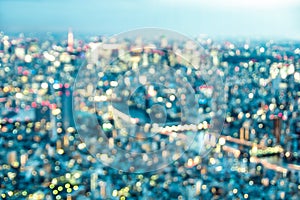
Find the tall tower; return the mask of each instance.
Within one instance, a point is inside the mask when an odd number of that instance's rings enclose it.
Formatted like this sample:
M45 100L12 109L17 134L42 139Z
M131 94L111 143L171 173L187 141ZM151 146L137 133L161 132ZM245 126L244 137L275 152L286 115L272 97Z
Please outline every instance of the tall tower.
M276 143L279 144L280 144L281 130L281 118L276 117L273 122L274 126L274 134L276 138Z
M69 85L65 84L62 89L62 93L63 93L61 98L62 106L62 110L63 126L65 130L69 127L74 127L75 125L73 117L72 107L72 103L73 97L72 99L73 92Z
M74 42L74 38L73 33L71 29L69 29L68 36L68 45L67 49L69 52L73 52Z

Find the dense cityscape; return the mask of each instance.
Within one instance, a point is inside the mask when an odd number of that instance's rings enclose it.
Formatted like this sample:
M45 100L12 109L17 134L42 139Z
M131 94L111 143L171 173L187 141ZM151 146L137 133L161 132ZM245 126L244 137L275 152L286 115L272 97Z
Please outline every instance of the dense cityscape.
M4 199L145 199L299 199L300 193L300 45L299 41L252 40L248 39L234 40L216 40L205 35L194 38L195 42L178 40L162 35L156 35L155 40L149 41L142 37L130 38L112 38L101 36L79 38L70 29L61 40L51 36L45 39L23 35L13 36L0 32L0 181L0 197Z

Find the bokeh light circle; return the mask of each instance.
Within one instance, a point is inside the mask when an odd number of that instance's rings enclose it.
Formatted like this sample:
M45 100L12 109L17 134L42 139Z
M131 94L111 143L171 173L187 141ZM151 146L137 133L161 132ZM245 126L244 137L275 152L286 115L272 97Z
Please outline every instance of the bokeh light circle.
M154 28L145 28L122 33L101 41L90 44L91 48L87 55L87 63L80 68L75 82L73 96L73 113L77 131L85 144L89 152L105 165L122 171L139 173L152 171L160 169L177 160L181 157L193 154L204 156L214 147L221 132L225 116L226 102L222 79L217 65L213 64L211 54L195 41L183 35L173 31Z

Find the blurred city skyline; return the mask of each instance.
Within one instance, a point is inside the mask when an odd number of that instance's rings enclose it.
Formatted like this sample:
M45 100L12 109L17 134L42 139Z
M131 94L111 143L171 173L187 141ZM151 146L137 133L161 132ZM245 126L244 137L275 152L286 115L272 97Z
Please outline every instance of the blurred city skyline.
M299 0L189 0L166 0L162 2L157 0L116 0L112 2L91 0L81 4L78 0L0 0L0 199L26 199L30 200L49 199L85 200L92 199L171 199L285 199L298 200L300 196L300 39L298 22L300 4Z
M279 0L267 0L263 1L257 0L227 0L223 1L219 0L205 1L188 0L186 1L172 0L159 1L155 0L131 1L127 0L103 1L98 1L94 0L83 2L76 0L53 1L35 0L23 1L25 0L13 0L15 1L2 0L0 3L0 30L8 33L31 32L64 32L71 28L74 32L90 34L117 34L120 32L143 27L155 27L171 29L192 36L203 34L219 37L233 37L237 36L275 38L300 39L300 27L297 20L300 19L300 1L294 0L281 1Z

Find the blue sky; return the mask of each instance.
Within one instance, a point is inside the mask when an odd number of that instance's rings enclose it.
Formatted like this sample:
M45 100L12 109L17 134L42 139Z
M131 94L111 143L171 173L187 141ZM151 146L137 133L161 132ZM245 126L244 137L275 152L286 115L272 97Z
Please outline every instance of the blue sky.
M300 1L296 0L109 0L88 0L84 1L76 0L0 0L0 30L8 32L60 32L67 31L70 26L76 32L102 34L116 34L128 30L144 27L156 27L172 29L188 35L207 34L215 36L259 36L293 38L300 38Z

